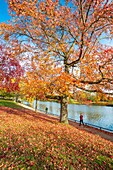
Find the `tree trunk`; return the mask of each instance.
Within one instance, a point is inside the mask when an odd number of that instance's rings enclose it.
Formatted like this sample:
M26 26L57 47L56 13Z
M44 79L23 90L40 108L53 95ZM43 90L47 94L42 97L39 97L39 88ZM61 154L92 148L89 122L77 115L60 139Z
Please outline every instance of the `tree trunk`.
M63 123L68 124L68 97L67 96L63 96L62 98L61 96L61 104L60 117L60 122Z
M15 97L15 102L18 102L18 98L19 96L16 92Z
M37 96L36 98L36 102L35 107L35 111L37 111Z

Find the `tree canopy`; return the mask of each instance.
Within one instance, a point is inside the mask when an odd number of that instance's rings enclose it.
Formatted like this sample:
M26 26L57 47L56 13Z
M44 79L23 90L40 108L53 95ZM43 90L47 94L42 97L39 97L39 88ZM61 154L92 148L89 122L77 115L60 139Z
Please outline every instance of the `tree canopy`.
M31 73L30 77L29 82L33 87L31 91L27 92L37 95L33 93L33 89L37 81L39 85L36 89L42 89L43 93L47 95L48 94L57 95L62 98L62 122L67 122L67 105L68 99L71 94L79 89L86 91L106 93L113 93L113 46L109 47L102 44L102 38L112 38L113 34L113 2L109 0L82 0L62 1L54 0L56 1L48 0L41 1L33 0L28 1L24 0L8 0L10 12L12 16L12 20L7 24L1 24L1 31L4 35L4 39L12 44L14 50L17 55L21 56L21 59L24 60L26 56L30 58L31 64L28 71ZM35 73L39 76L34 79ZM35 89L38 93L40 90ZM35 69L32 68L35 66ZM46 89L44 92L44 88Z

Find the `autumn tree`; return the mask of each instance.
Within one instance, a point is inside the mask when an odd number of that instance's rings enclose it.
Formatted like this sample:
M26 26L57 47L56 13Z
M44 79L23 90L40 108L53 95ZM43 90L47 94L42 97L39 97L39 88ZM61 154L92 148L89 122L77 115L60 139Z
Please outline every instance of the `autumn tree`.
M61 101L61 106L63 106L62 100L64 93L69 97L73 96L72 95L70 92L70 86L72 83L72 79L70 75L65 74L65 72L62 72L62 67L56 65L56 63L50 59L50 55L49 57L47 54L45 58L44 56L42 61L42 57L37 59L37 56L31 58L33 59L32 61L31 68L26 73L23 79L22 78L21 89L22 93L29 99L31 98L38 99L48 100L48 98L51 99L55 99ZM62 116L62 108L61 110L61 113L60 120Z
M61 122L68 123L68 117L67 106L69 94L73 91L74 92L79 89L86 91L106 93L110 92L111 94L113 91L113 72L112 68L113 64L113 48L108 46L102 45L102 38L111 38L113 34L112 35L113 25L113 2L110 0L82 0L62 1L54 0L56 1L48 0L41 1L33 0L17 0L8 0L10 12L12 16L12 21L8 24L1 24L1 32L3 33L6 40L18 40L18 46L14 47L24 49L24 50L17 51L21 53L26 52L30 54L30 59L34 56L41 57L42 61L46 55L49 55L49 59L45 66L48 67L48 62L54 63L63 70L60 72L59 79L52 79L50 84L52 89L52 95L55 95L54 90L62 99L62 109ZM61 93L58 93L58 91L61 87ZM71 82L67 83L70 78ZM57 89L58 85L60 88ZM52 75L52 71L50 74Z
M21 66L20 65L18 60L12 56L10 49L11 48L6 47L6 45L2 45L4 44L0 45L0 91L10 92L14 92L19 91L19 85L20 79L23 73L23 70Z

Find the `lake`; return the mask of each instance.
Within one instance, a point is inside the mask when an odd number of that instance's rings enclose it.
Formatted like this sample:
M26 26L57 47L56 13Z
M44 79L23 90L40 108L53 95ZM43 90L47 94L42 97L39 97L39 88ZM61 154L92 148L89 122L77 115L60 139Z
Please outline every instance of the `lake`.
M68 117L69 119L73 119L79 121L79 117L81 112L83 113L84 117L84 122L88 124L90 124L111 130L112 132L113 128L113 107L107 106L94 106L82 105L72 104L68 104ZM48 112L49 114L53 114L59 116L60 114L60 103L55 102L43 101L37 101L37 109L40 111L46 112L45 111L46 106L48 108ZM35 108L36 101L34 101L33 107Z

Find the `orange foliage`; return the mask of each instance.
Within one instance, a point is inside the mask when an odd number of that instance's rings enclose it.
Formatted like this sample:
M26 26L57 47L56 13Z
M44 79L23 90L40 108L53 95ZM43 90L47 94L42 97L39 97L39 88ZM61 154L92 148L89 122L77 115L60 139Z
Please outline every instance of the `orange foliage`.
M79 89L87 91L106 93L113 93L113 72L112 68L113 64L113 47L103 46L100 40L104 35L104 38L108 37L112 38L113 22L113 2L109 0L94 0L96 1L88 0L81 1L79 0L67 1L61 2L57 0L53 1L51 0L39 1L37 4L37 0L32 1L20 0L9 0L9 5L10 13L13 19L9 24L3 24L0 26L2 35L3 33L5 38L8 42L8 39L13 42L14 40L18 40L17 44L20 50L17 50L17 56L23 57L23 60L26 55L28 55L30 60L28 67L32 68L32 72L30 69L30 79L32 79L31 83L27 84L31 84L33 96L38 93L44 96L46 93L62 95L70 96L71 91ZM37 83L35 78L33 77L37 71L37 63L39 64L38 73ZM12 44L12 48L14 45L15 53L16 55L16 43ZM32 63L32 56L37 56ZM33 91L38 88L36 93ZM61 68L61 72L59 72L59 68ZM36 85L40 83L40 87ZM38 89L41 88L42 92ZM33 87L33 83L34 85L36 88ZM29 61L24 61L26 63Z
M37 1L20 1L8 0L9 4L10 14L16 19L8 24L1 24L1 29L4 34L4 38L8 41L9 37L11 38L12 35L17 35L22 37L22 39L15 36L14 39L18 39L19 46L23 46L23 51L21 48L20 53L27 52L31 52L38 56L34 53L39 53L38 57L39 56L43 59L44 53L46 57L49 54L54 62L62 67L65 73L69 73L76 80L74 80L76 88L79 88L83 90L95 91L104 92L104 87L106 90L113 89L112 82L112 68L113 60L112 53L113 49L103 46L99 41L99 37L102 37L103 34L107 35L112 36L113 24L112 17L113 19L112 8L113 10L113 5L112 1L103 0L93 1L86 0L82 3L79 1L71 1L73 2L68 1L64 2L64 5L60 5L59 1L45 0L47 1L40 1L37 5ZM77 76L76 71L71 73L71 72L74 67L78 67L80 74ZM59 91L67 91L67 86L65 82L63 89ZM24 40L29 43L21 44L19 42ZM72 78L70 83L72 84L73 80ZM47 60L48 65L50 60ZM32 43L34 46L30 47ZM88 83L89 85L87 89Z
M17 168L24 169L43 169L47 170L49 169L53 170L58 169L58 170L81 169L93 169L98 170L103 169L101 170L109 169L109 170L113 169L113 143L104 139L98 135L86 132L84 130L68 125L66 126L62 124L58 123L58 120L52 117L39 113L34 112L24 108L22 109L13 109L5 107L0 107L0 141L1 139L0 146L0 168L3 169L19 169ZM111 138L113 136L111 133Z

